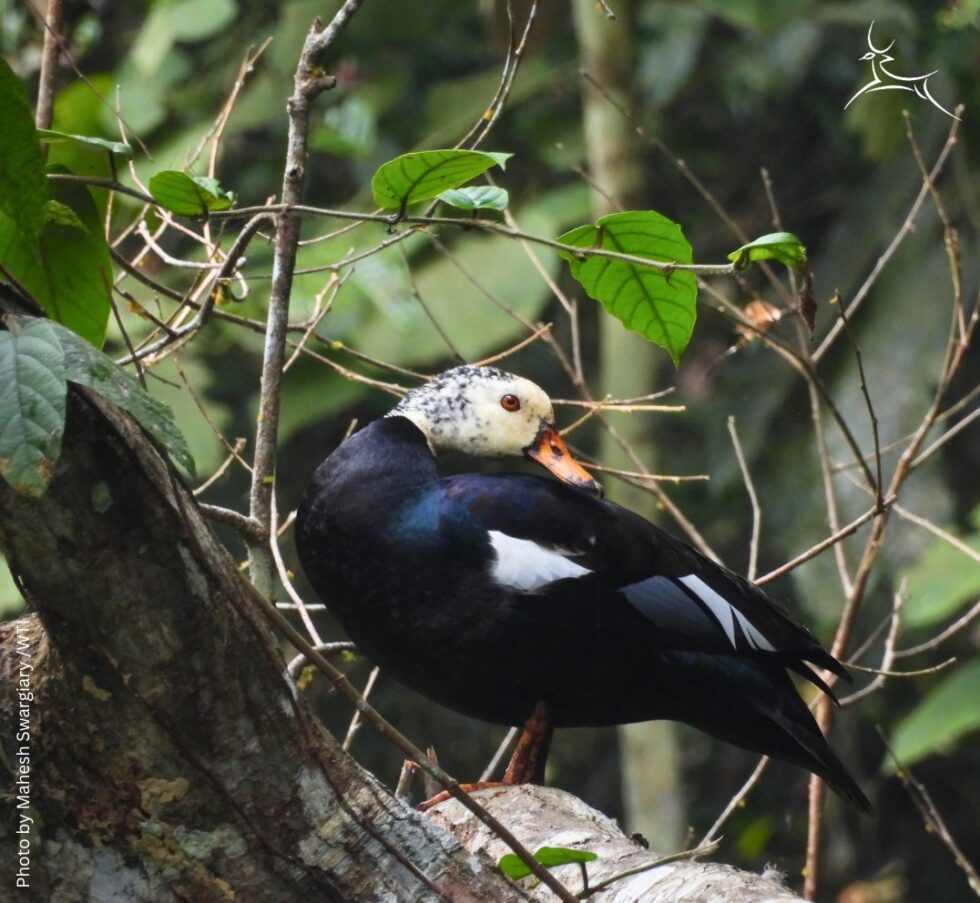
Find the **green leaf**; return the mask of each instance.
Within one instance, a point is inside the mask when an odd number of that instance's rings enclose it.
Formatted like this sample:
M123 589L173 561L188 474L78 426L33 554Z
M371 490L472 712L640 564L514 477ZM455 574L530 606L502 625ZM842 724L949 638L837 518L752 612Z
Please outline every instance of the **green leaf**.
M548 868L570 863L577 863L595 861L599 857L595 852L561 847L541 847L534 853L535 859Z
M541 847L534 854L534 858L546 868L550 868L565 864L590 862L598 859L598 855L594 852L561 847ZM506 854L498 861L498 867L505 876L513 880L519 880L532 873L523 861L514 854Z
M890 744L895 756L902 765L909 765L951 744L964 735L980 727L980 705L976 704L980 696L980 659L975 659L947 677L923 698L911 713L902 720L894 730ZM890 773L895 770L895 763L889 755L883 764L883 771Z
M688 343L695 323L697 287L693 272L679 270L669 271L602 257L577 255L563 250L560 254L569 263L572 274L592 298L599 301L628 328L668 351L676 366ZM679 225L654 211L635 211L607 215L595 224L578 227L559 237L558 242L586 249L600 248L669 263L692 263L692 250Z
M45 213L46 221L59 225L80 229L84 231L88 231L84 224L75 212L70 207L56 200L49 200L45 206Z
M751 262L768 259L774 259L793 269L802 269L807 262L806 248L795 234L784 232L778 232L764 235L728 254L728 259L734 262L736 270L748 267Z
M184 437L176 425L172 411L168 406L149 395L134 376L73 332L57 324L51 324L64 350L65 375L68 381L90 388L100 396L131 414L166 450L171 456L192 478L196 476L195 463ZM26 321L31 318L15 318Z
M55 143L69 141L98 148L116 154L127 157L133 157L132 147L123 143L99 137L71 134L53 130L43 129L37 129L37 135L41 142L48 143Z
M13 322L10 331L0 332L0 473L17 492L36 497L42 495L48 486L60 453L65 419L67 388L66 384L64 352L51 325L40 319L9 317L7 321L22 320L24 324Z
M377 170L372 179L372 190L375 203L384 209L401 209L415 203L435 198L445 190L459 187L494 165L504 168L507 160L512 154L450 149L425 151L406 154L384 164Z
M23 235L26 245L33 249L40 237L45 223L45 204L50 196L43 166L43 159L34 124L34 119L22 82L13 72L5 60L0 59L0 108L3 112L0 130L0 213L4 214ZM7 265L6 259L0 253L0 263Z
M447 190L438 195L438 199L452 206L465 211L476 211L482 209L487 209L501 211L507 208L509 200L509 194L506 189L493 186L470 186L462 188Z
M940 622L953 615L966 604L980 595L980 567L962 552L941 539L936 539L927 546L922 556L907 573L907 599L902 614L903 625L909 628L926 627ZM962 539L980 553L980 508L971 515L977 531Z
M149 192L161 206L176 214L186 216L201 216L213 211L229 209L235 201L235 193L223 190L214 178L191 175L180 171L162 171L151 177L148 183Z
M12 219L0 214L0 261L42 306L52 319L63 324L97 346L102 345L110 311L109 296L112 283L112 266L98 210L86 186L64 181L50 183L51 200L44 207L45 221L39 244L31 241ZM48 167L62 171L65 167Z

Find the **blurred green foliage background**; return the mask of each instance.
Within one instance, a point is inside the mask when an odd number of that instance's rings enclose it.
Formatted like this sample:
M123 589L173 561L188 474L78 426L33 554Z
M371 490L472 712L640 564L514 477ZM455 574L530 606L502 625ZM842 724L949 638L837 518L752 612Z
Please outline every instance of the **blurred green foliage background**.
M843 106L866 79L866 32L873 19L878 44L895 39L896 70L910 74L939 70L929 85L943 105L965 104L959 142L939 184L958 232L967 302L978 285L980 52L978 2L649 0L611 24L596 10L597 26L633 30L636 122L676 156L643 143L643 205L681 222L700 262L721 261L739 242L675 167L680 158L751 236L773 231L760 166L770 173L783 223L808 244L818 306L818 336L835 321L831 295L851 298L901 224L921 184L901 111L906 108L927 162L934 159L952 123L942 112L902 91L882 92ZM65 27L74 63L60 71L54 129L117 138L123 121L139 178L181 166L212 128L248 49L272 39L246 79L224 129L216 174L242 205L258 204L279 193L292 69L313 16L330 17L337 3L181 0L117 3L69 0ZM837 719L833 743L877 801L878 815L863 820L831 801L828 818L827 900L965 900L969 887L946 849L925 832L876 735L879 725L931 792L968 858L980 860L980 750L980 634L975 623L932 655L904 660L902 667L926 667L955 654L954 668L914 679L896 679ZM652 417L644 428L656 452L648 466L659 473L710 474L711 480L669 487L671 495L733 568L745 567L751 513L725 425L735 415L764 508L760 569L774 568L827 534L826 514L805 386L758 342L724 356L736 340L730 324L706 304L679 370L657 348L653 391L671 386L685 413ZM450 146L480 119L497 85L507 45L506 4L497 0L367 0L335 49L330 66L339 82L315 107L306 199L317 206L370 210L369 178L380 163L410 150ZM413 377L372 366L346 349L424 373L495 353L527 334L505 307L530 320L554 321L564 342L559 305L520 243L469 233L444 233L448 256L420 234L355 265L322 324L316 351L356 372L412 385ZM516 154L496 183L507 186L520 228L549 238L591 219L578 39L566 1L544 0L509 102L485 148ZM855 323L885 446L913 430L931 397L948 334L951 281L939 220L929 203ZM152 369L152 392L172 406L205 476L226 457L211 423L230 439L253 435L262 335L214 320L177 358ZM894 518L856 632L862 640L887 616L900 581L909 580L900 647L923 642L961 615L980 593L980 565L922 527ZM391 397L304 357L286 374L278 479L280 508L292 510L315 464L340 440L355 417L362 423L387 411ZM805 844L805 775L779 766L772 771L725 828L721 859L756 870L771 862L797 880ZM980 550L980 430L962 430L910 483L902 504ZM432 744L452 774L475 779L503 734L414 697L381 676L374 703L418 744ZM754 758L681 727L681 769L669 775L683 801L680 826L699 838L751 770ZM558 737L549 778L607 812L624 818L632 788L623 779L615 732L569 731ZM843 598L831 555L824 555L768 587L826 639L833 636ZM36 78L41 30L29 5L0 3L0 40L5 57L28 82ZM844 415L871 449L853 350L840 341L822 370ZM374 223L302 247L298 268L320 268L383 241L386 229ZM248 252L249 295L223 308L246 317L264 318L272 245L256 240ZM539 342L508 360L506 366L538 380L558 397L573 397L573 386ZM353 749L365 766L393 785L401 764L392 748L364 730ZM109 176L107 158L75 144L56 144L48 158L86 175ZM247 506L248 475L234 467L204 498L241 511ZM343 734L351 712L316 679L305 690L332 729ZM291 319L303 322L330 276L322 271L295 279ZM601 315L592 306L582 313L586 370L601 383L603 362L597 338ZM760 272L716 284L738 304L773 295ZM180 291L194 275L150 255L141 264L148 275ZM839 482L845 522L869 504L860 487ZM980 359L974 350L951 394L954 401L978 385ZM542 269L572 295L578 290L555 254L541 251ZM180 258L200 259L200 247L170 232L165 249ZM22 605L5 572L0 578L0 604L8 618ZM139 208L118 197L110 221L118 231ZM574 439L587 452L598 448L598 431L587 425ZM154 292L129 279L124 287L153 310ZM337 224L309 220L303 238L323 235ZM831 457L847 463L851 454L832 430ZM125 310L126 326L138 339L149 326ZM360 660L349 665L355 683L363 683L369 666ZM323 614L320 633L340 639L340 629ZM118 247L131 254L140 244L130 235ZM515 18L522 24L529 4L515 1ZM649 837L660 849L679 838ZM126 350L115 330L109 350ZM856 557L864 532L847 547Z

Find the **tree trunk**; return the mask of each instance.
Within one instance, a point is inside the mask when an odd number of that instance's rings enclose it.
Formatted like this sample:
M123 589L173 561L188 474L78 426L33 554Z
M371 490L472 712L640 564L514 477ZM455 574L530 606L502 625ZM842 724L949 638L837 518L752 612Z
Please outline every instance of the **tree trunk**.
M347 756L313 718L284 670L284 663L247 583L203 519L192 497L131 419L83 391L70 388L65 444L48 492L36 500L17 495L0 479L0 547L35 614L3 626L0 636L0 740L14 776L14 793L3 798L0 852L5 888L20 873L30 899L114 901L347 900L517 900L524 896L486 863L480 865L450 835L398 801Z

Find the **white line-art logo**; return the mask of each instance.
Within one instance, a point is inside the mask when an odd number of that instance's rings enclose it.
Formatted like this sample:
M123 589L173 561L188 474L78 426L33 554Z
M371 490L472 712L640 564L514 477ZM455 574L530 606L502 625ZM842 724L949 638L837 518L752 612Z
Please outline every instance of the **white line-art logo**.
M913 92L917 97L927 100L944 113L952 118L959 120L956 115L943 107L931 94L928 87L928 79L939 71L938 69L920 76L905 76L894 74L886 66L896 59L887 53L894 44L894 40L883 48L876 48L872 42L872 32L875 21L871 21L867 38L869 52L860 57L860 61L871 61L872 80L861 88L845 105L846 110L859 96L886 90L901 90Z

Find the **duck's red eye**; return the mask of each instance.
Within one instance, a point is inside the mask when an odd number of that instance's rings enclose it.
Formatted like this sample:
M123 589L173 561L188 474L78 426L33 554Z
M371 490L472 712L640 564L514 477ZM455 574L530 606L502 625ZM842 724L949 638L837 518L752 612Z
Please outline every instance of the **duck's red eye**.
M501 405L506 411L513 412L519 411L521 406L520 399L515 395L511 394L507 394L501 397Z

